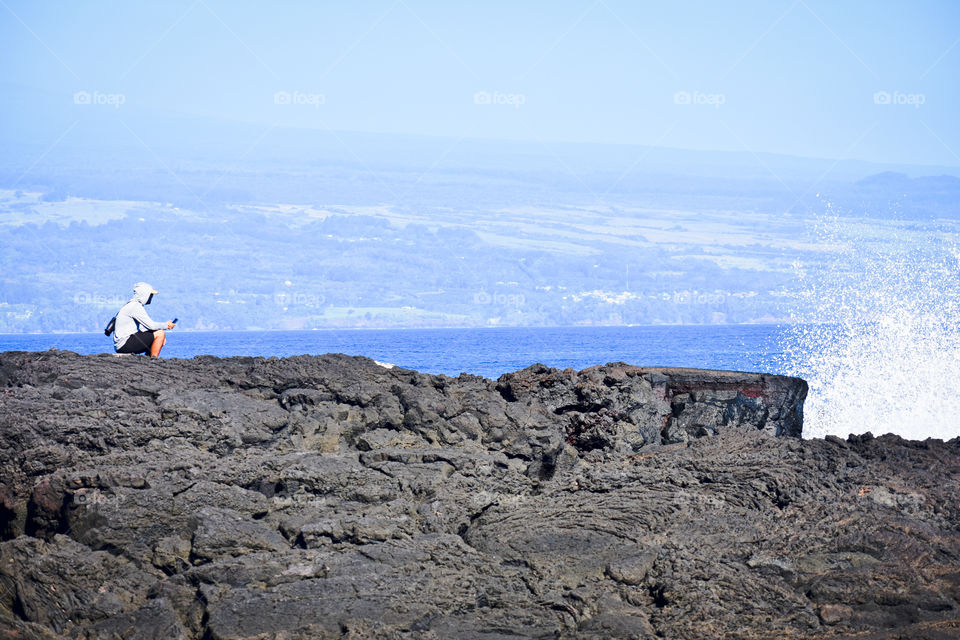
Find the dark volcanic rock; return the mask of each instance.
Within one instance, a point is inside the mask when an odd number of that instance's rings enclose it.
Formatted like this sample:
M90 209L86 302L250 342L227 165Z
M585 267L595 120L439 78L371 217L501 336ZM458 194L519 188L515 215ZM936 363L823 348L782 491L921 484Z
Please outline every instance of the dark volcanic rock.
M0 355L0 638L518 638L955 638L960 636L959 440L912 442L890 436L800 440L805 382L776 376L608 365L574 373L537 366L492 381L473 376L430 376L346 356L169 360L47 352Z

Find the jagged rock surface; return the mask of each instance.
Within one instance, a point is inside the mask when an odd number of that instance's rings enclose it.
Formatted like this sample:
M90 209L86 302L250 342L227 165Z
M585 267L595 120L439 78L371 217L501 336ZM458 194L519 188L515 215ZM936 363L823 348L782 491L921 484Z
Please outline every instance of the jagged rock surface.
M960 633L959 440L911 442L894 437L800 440L804 382L775 376L607 365L578 372L534 367L493 380L431 376L345 356L168 360L48 352L0 354L0 638L491 638L956 638Z

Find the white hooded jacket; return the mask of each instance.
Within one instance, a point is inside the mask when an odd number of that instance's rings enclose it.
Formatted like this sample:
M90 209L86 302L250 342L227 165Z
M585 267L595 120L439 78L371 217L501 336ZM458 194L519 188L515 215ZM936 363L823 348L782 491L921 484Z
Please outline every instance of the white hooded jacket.
M148 330L153 331L167 328L166 322L156 322L151 319L143 306L150 298L153 288L145 282L139 282L134 285L134 297L123 306L116 316L114 335L115 350L119 350L130 336L141 330Z

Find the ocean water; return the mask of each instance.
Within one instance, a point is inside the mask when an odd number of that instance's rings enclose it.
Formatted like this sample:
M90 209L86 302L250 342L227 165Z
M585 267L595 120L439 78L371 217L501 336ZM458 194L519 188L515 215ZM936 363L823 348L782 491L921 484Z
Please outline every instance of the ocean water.
M232 356L236 355L271 356L336 353L360 355L418 371L456 376L463 372L494 378L539 362L557 368L580 368L620 361L643 366L672 366L780 373L784 369L784 351L779 347L785 329L772 325L735 325L723 326L579 327L531 328L431 329L202 332L171 331L161 356L169 358L189 358L199 355ZM101 333L91 334L0 334L0 351L15 350L39 351L52 348L86 354L112 352L112 340Z

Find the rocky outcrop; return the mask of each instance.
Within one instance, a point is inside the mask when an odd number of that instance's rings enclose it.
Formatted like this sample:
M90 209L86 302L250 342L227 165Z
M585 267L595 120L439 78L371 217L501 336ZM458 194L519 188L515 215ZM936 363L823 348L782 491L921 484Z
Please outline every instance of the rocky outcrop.
M908 442L895 437L801 440L803 380L766 375L608 365L575 372L536 366L491 381L473 376L431 376L345 356L169 360L47 352L0 355L0 638L502 638L515 637L650 638L951 638L960 633L959 441Z

